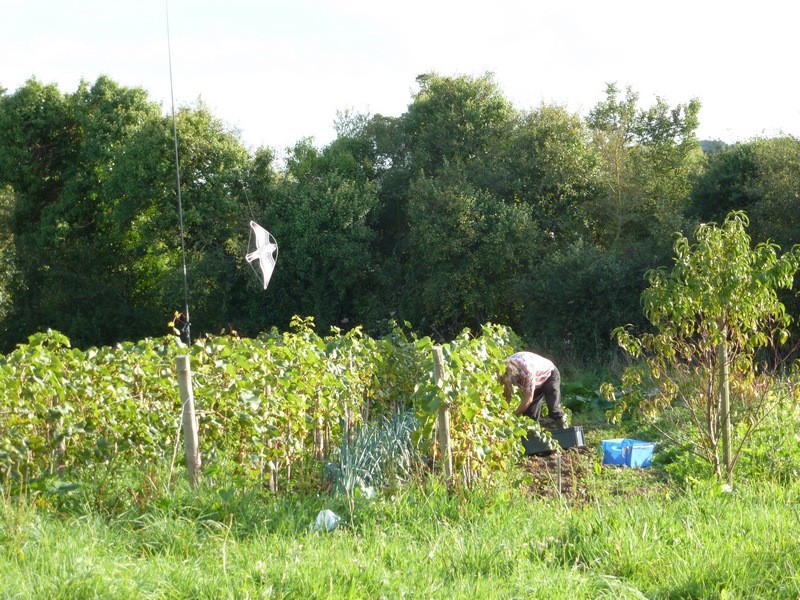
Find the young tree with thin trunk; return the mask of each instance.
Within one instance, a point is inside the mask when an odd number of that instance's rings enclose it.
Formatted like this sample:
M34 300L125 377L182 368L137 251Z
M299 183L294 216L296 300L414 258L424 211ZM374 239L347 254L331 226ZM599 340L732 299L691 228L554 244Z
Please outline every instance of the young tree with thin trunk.
M638 361L622 374L622 395L612 415L617 420L625 410L636 408L656 425L665 437L688 448L710 463L715 474L731 483L733 470L750 436L787 395L779 387L792 380L780 376L790 353L780 351L786 343L791 319L777 295L778 288L791 289L800 263L800 245L780 256L778 246L764 242L753 247L746 231L748 220L744 213L732 212L721 225L711 223L698 226L693 243L681 234L675 244L675 264L671 271L663 268L649 272L649 286L641 296L645 315L654 329L636 338L627 326L613 332L621 347ZM615 399L613 385L604 385L607 397Z

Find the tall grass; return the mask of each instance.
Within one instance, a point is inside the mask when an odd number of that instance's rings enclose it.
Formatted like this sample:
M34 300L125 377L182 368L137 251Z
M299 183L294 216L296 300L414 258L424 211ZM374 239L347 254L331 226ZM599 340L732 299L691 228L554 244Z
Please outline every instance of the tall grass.
M349 515L345 498L271 496L259 490L182 489L111 516L82 501L68 502L61 496L37 495L0 502L0 598L662 598L797 598L800 594L800 543L796 534L800 525L800 486L752 485L727 493L714 486L650 493L645 489L615 493L613 483L620 471L602 468L597 488L608 490L583 505L527 498L513 481L501 487L452 494L433 480L369 500L361 499ZM315 532L310 526L319 510L328 507L344 517L334 532Z

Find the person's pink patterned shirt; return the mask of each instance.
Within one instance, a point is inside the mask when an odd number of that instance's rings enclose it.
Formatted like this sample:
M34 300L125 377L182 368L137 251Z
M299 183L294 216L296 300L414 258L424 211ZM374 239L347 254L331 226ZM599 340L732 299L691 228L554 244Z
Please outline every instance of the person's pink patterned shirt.
M520 377L511 382L518 385L526 392L532 393L535 389L543 384L550 376L555 368L554 363L546 358L531 352L523 351L514 354L505 361L507 365L510 363L519 371Z

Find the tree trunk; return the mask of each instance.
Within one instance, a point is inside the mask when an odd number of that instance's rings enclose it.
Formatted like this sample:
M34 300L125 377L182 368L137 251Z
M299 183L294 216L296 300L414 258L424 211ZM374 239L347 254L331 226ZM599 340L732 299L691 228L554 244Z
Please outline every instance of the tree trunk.
M730 390L728 356L727 329L723 327L722 331L723 335L723 339L718 349L719 376L720 380L719 388L720 392L720 408L722 424L723 460L726 480L728 484L732 484L732 469L731 436L730 399Z

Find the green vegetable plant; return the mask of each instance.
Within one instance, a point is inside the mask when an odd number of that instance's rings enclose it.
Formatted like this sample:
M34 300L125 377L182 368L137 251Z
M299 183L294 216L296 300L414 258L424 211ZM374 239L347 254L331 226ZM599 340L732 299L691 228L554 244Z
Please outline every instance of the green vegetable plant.
M169 463L170 477L183 466L179 456L181 408L176 375L176 357L185 353L190 359L202 461L218 474L220 465L231 465L237 477L260 482L274 491L301 486L322 486L322 468L363 426L379 424L409 410L416 415L415 444L430 457L436 457L435 425L439 407L450 406L454 464L465 485L503 470L521 453L520 437L528 432L528 423L511 413L496 379L502 360L518 342L510 329L487 324L477 336L464 333L444 347L446 371L443 388L433 385L432 339L414 337L405 323L380 340L369 337L358 327L345 332L334 328L325 337L315 332L313 318L294 317L287 332L271 330L251 339L232 335L206 336L187 347L176 335L83 350L72 347L66 337L55 330L37 334L0 360L0 485L21 488L52 477L65 479L85 473L110 472L113 464L148 467Z
M465 331L451 343L443 345L444 371L441 386L429 379L417 392L417 411L421 422L420 435L428 442L430 456L437 456L436 435L437 415L444 406L450 412L451 445L454 473L459 473L464 484L468 486L479 479L490 478L491 473L506 471L512 462L522 456L523 448L520 439L534 431L555 450L557 446L549 434L528 418L513 414L514 408L505 399L498 378L504 359L519 347L519 340L509 328L498 325L488 324L483 326L480 337ZM432 352L428 352L428 369L433 370Z

